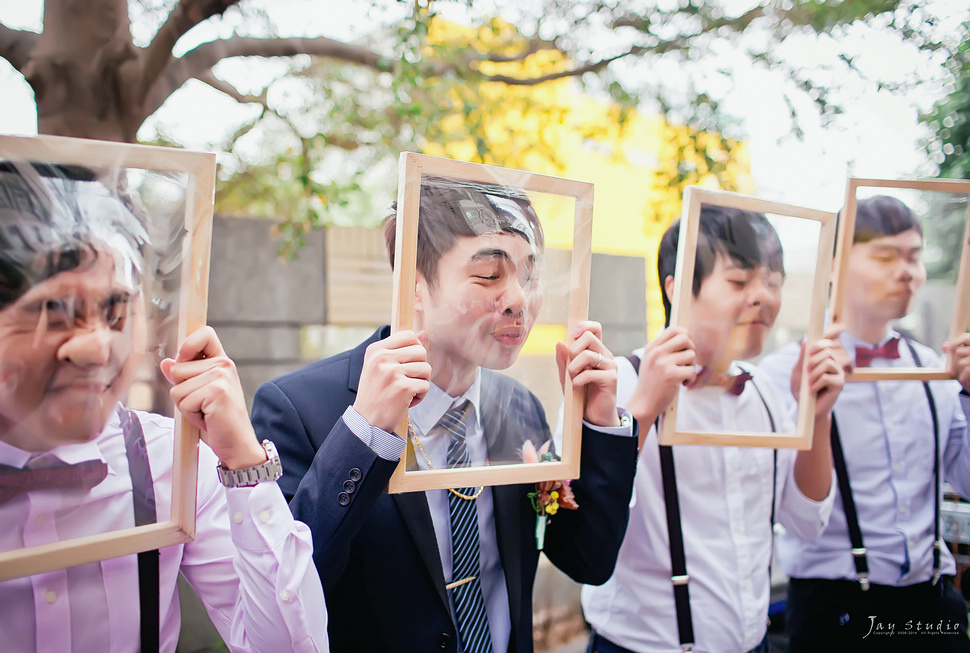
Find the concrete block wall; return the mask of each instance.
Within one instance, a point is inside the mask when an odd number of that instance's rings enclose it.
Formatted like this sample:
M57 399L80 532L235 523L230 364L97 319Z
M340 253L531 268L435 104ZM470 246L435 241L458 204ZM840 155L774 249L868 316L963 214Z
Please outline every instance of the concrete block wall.
M300 331L304 325L326 323L325 284L325 232L317 231L307 235L307 245L294 260L281 260L278 255L278 243L271 235L273 222L262 219L215 217L213 228L209 291L208 323L215 328L227 352L236 362L248 402L262 382L302 366Z

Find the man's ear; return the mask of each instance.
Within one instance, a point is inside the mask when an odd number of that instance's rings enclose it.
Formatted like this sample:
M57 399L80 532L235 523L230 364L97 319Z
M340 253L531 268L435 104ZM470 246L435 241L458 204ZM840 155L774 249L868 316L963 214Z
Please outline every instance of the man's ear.
M414 300L414 311L423 313L423 305L429 295L428 285L422 274L418 272L415 279Z
M668 302L672 303L672 295L674 284L674 279L672 275L669 275L665 277L663 284L663 290L666 298Z

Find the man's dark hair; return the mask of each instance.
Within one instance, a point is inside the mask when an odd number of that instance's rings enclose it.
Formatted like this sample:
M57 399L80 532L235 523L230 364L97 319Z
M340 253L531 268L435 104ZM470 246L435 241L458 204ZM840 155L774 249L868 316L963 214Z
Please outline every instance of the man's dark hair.
M508 233L523 237L541 252L544 246L544 237L538 217L529 199L517 190L502 186L429 176L422 179L419 209L416 261L417 270L432 288L436 283L438 260L451 249L459 238L500 233ZM393 270L396 232L396 202L384 221L385 239L390 263Z
M145 226L122 195L113 193L95 179L95 174L82 168L37 164L2 162L0 166L0 311L12 304L36 284L57 274L91 264L97 259L99 248L121 249L130 259L136 275L143 273L141 256L148 242Z
M738 266L749 270L762 264L774 272L779 272L784 276L783 250L776 231L762 213L704 204L701 208L698 230L698 238L693 275L692 293L696 298L704 280L712 273L718 255L728 256ZM680 221L676 220L667 230L662 237L658 251L658 274L665 313L665 326L669 326L671 309L671 303L664 288L665 279L675 274Z
M853 243L864 243L880 237L894 236L914 228L922 237L923 233L919 219L911 209L903 202L893 197L879 195L858 201Z

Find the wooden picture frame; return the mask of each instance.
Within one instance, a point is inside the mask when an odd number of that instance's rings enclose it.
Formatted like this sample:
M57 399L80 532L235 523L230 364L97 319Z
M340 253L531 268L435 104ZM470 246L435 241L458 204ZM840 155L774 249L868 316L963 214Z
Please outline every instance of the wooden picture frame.
M190 333L206 324L209 265L215 178L215 155L167 148L50 136L25 137L0 135L0 161L132 171L144 171L183 176L186 182L181 227L173 221L172 227L181 231L180 284L178 295L176 346ZM0 581L60 569L191 541L195 536L199 432L188 420L176 414L171 507L171 516L167 521L0 553Z
M428 176L441 177L456 181L499 185L527 193L538 193L561 197L573 204L571 258L569 264L567 324L565 331L570 334L576 325L587 318L591 256L593 184L482 164L475 164L408 152L400 155L394 272L393 277L392 331L411 329L414 323L418 218L422 180ZM388 491L394 493L481 486L491 486L578 478L580 473L580 452L585 393L582 388L574 388L567 377L562 416L562 438L558 461L493 465L455 469L407 470L408 445L389 483ZM400 435L408 439L408 417L395 430ZM548 415L551 428L555 429L554 415Z
M848 178L843 215L839 229L836 257L838 272L833 282L832 322L840 322L845 308L849 259L855 228L859 188L903 189L917 191L946 193L967 196L967 214L963 236L955 294L957 301L952 314L949 333L951 339L963 334L970 325L970 302L965 300L970 294L970 222L970 181L942 179L928 180L900 180ZM894 368L890 369L870 368L855 369L846 378L847 382L902 380L945 380L953 378L947 370L951 361L947 355L945 368Z
M729 192L703 189L695 186L687 186L684 195L673 289L670 325L687 328L691 301L701 205L712 205L819 222L819 238L815 261L815 272L811 286L811 305L808 311L807 337L811 341L821 338L830 280L836 231L837 214L757 198ZM803 384L798 399L798 417L794 433L752 432L712 432L680 431L676 429L678 395L664 413L659 434L659 443L663 445L706 445L804 449L811 448L815 397L810 392L807 384Z

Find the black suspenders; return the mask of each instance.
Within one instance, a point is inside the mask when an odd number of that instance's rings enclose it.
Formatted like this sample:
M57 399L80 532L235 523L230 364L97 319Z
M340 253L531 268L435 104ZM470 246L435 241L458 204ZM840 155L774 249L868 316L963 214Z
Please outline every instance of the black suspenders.
M664 445L659 445L659 454L671 559L671 579L674 597L678 630L681 647L686 652L692 651L694 637L688 584L689 578L686 568L686 559L672 448ZM659 432L659 417L655 424Z
M672 446L658 445L663 490L671 560L671 574L679 638L682 650L686 653L693 651L694 637L689 592L689 576L687 572L683 533ZM773 454L771 520L771 530L773 539L775 516L775 507L777 488L777 449ZM775 422L763 395L752 380L751 382L765 407L772 433L776 431ZM641 360L636 354L625 355L638 375ZM653 425L659 434L659 416Z
M840 493L842 499L852 551L853 559L861 589L868 590L870 586L868 573L867 552L864 544L855 503L852 492L835 416L833 411L831 434L833 461ZM937 584L941 574L941 552L943 545L940 529L940 502L941 488L940 451L940 427L936 406L928 382L922 382L927 399L933 424L934 458L934 520L933 569L932 584ZM917 367L923 367L914 346L909 340L903 339L909 349Z
M120 411L120 415L132 487L135 527L155 523L157 519L153 482L144 434L140 421L133 411L125 408ZM137 553L140 609L140 653L147 653L159 650L160 626L159 566L159 549Z
M833 412L830 433L834 468L846 518L848 532L852 549L851 550L856 571L862 591L867 591L870 586L866 553L859 524L858 516L848 477L847 470L834 411Z

